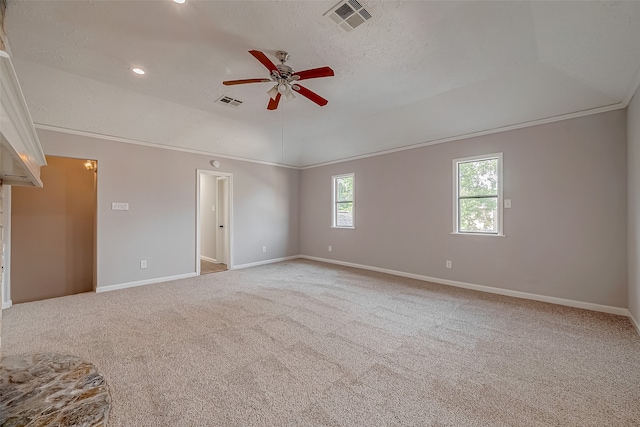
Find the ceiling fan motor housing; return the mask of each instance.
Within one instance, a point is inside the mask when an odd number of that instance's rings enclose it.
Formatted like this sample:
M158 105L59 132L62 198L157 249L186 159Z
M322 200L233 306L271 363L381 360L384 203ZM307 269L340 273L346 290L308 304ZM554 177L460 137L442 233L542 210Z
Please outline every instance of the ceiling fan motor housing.
M286 65L282 64L279 64L276 66L277 68L281 78L288 79L289 79L294 72L294 70L290 67Z
M276 54L277 59L283 64L289 59L289 55L288 52L284 51L277 51Z

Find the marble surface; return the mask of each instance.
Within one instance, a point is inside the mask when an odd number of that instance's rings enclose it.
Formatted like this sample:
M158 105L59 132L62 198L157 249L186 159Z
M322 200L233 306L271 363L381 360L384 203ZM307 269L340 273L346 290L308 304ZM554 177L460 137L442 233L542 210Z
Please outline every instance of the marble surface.
M47 353L43 354L4 357L0 364L0 426L5 427L29 426L27 427L64 426L104 427L107 423L111 400L105 380L92 364L85 362L74 356Z

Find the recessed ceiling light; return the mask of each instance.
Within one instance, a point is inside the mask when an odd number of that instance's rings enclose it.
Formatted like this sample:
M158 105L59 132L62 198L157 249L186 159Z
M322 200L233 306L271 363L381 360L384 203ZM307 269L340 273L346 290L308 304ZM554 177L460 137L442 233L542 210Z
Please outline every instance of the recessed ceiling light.
M172 0L176 3L181 4L185 3L185 0Z
M139 68L133 68L132 71L137 74L142 75L146 74L145 73L145 71Z

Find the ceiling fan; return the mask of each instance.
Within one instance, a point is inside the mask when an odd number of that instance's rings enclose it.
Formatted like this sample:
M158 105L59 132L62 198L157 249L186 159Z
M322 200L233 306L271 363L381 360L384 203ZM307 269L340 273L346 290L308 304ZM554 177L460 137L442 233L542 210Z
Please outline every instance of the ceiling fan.
M249 53L253 56L269 70L270 74L270 78L261 78L223 81L226 86L251 83L274 82L277 84L267 92L271 96L267 107L268 111L277 109L280 100L283 95L288 99L296 98L292 92L296 92L312 101L320 106L326 105L328 101L312 91L296 83L301 80L324 77L334 76L333 70L329 67L321 67L297 72L285 63L289 57L288 53L284 51L277 51L276 56L281 63L276 66L263 52L256 50L250 50Z

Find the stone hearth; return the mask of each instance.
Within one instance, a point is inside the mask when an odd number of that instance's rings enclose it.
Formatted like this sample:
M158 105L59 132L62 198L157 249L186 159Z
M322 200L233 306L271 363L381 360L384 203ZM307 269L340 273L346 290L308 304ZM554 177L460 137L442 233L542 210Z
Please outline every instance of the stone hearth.
M49 353L23 356L5 356L0 364L0 425L9 427L20 426L71 426L104 427L107 423L111 400L105 380L92 364L83 361L77 357Z

